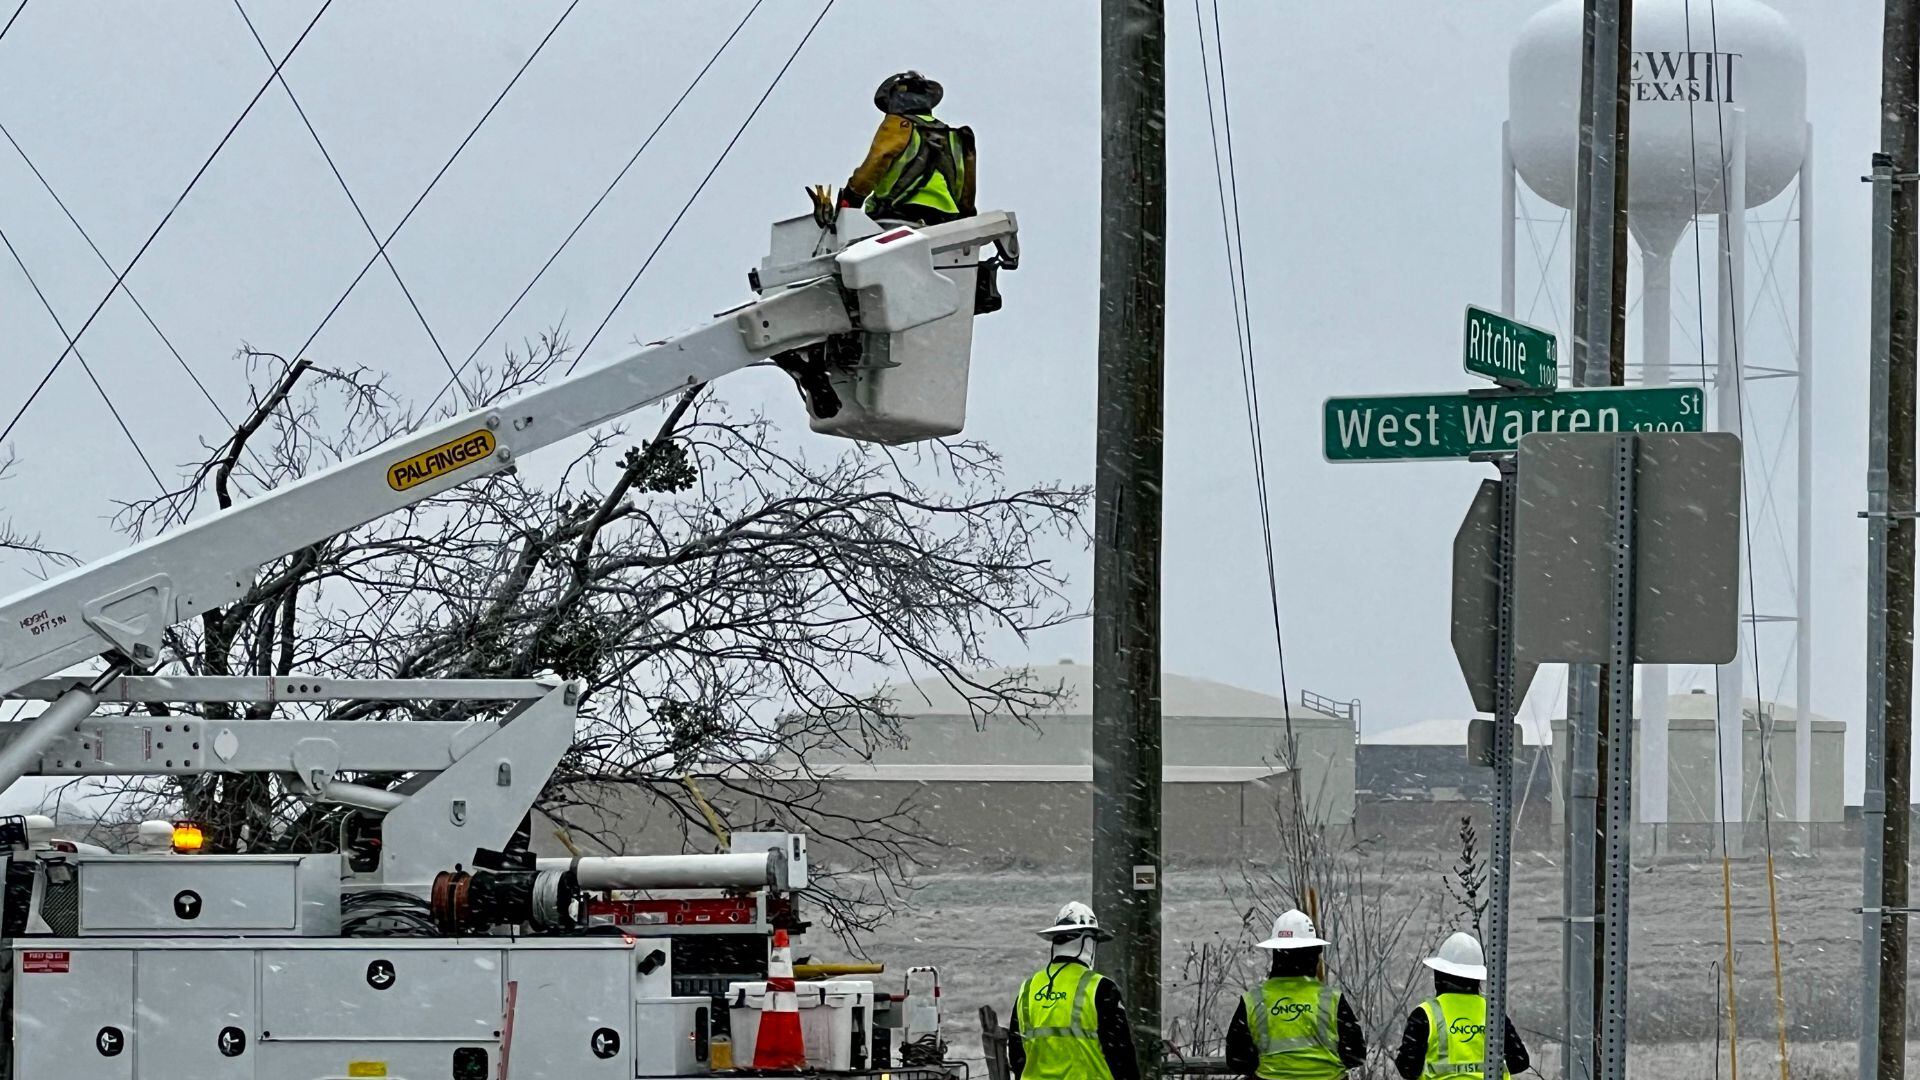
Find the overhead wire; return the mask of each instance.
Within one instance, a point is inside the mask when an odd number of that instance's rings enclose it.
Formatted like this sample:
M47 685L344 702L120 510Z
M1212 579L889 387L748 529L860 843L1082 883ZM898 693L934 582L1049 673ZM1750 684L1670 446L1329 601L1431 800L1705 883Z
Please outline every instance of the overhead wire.
M1771 953L1775 998L1780 1080L1788 1080L1790 1074L1783 969L1781 958L1776 865L1772 831L1771 756L1771 715L1760 696L1763 679L1757 617L1747 619L1752 656L1756 698L1755 720L1762 742L1762 820L1767 880ZM1732 967L1731 862L1726 838L1725 771L1727 767L1723 741L1716 738L1716 757L1721 779L1723 902L1726 918L1731 1075L1738 1077L1736 992ZM1746 393L1740 331L1743 314L1738 295L1719 299L1728 316L1728 347L1732 360L1732 385L1738 436L1746 442ZM1727 150L1723 103L1714 106L1719 164L1718 184L1725 204L1731 206L1731 165ZM1745 551L1745 584L1750 603L1757 603L1757 576L1754 568L1751 514L1740 519ZM1719 246L1726 287L1732 288L1745 268L1733 265L1734 247L1731 237L1721 236ZM1717 3L1708 0L1710 44L1718 52ZM1701 368L1705 377L1704 299L1697 301L1702 339ZM1739 700L1733 703L1734 722L1744 734L1744 705ZM1686 47L1691 51L1691 5L1685 4ZM1740 484L1742 504L1750 503L1745 467L1741 469ZM1697 292L1699 275L1699 235L1695 226ZM1693 105L1688 108L1690 137L1694 130ZM1725 716L1726 703L1717 701L1716 713ZM1698 218L1698 182L1693 185L1696 214ZM1745 821L1745 807L1732 809Z
M1731 858L1725 798L1727 766L1724 741L1719 730L1724 723L1725 703L1715 694L1715 764L1718 795L1722 880L1723 937L1724 941L1722 971L1726 980L1726 1005L1729 1040L1729 1061L1732 1080L1738 1080L1739 1061L1738 1054L1737 993L1731 889ZM1695 298L1699 380L1702 387L1710 385L1706 355L1703 255L1698 221L1701 215L1694 102L1687 105L1689 140L1689 179L1693 203L1693 239L1695 251ZM1692 0L1682 3L1685 49L1692 55L1691 11ZM1741 705L1735 702L1736 723L1744 723L1738 719ZM1721 170L1723 197L1725 172L1724 163ZM1724 145L1719 154L1724 161Z
M108 272L114 273L111 263L100 248L4 123L0 123L0 133L12 147ZM130 287L123 282L121 290L166 347L188 378L229 427L233 423L206 386Z
M834 6L836 0L826 0L820 11L703 177L613 304L606 315L568 366L567 375L574 371L648 269L781 82L824 19Z
M629 172L761 7L766 0L755 0L752 6L712 54L634 152L511 302L481 337L450 379L421 412L418 422L423 422L457 379L477 357L494 335L524 300Z
M290 85L280 70L275 68L274 75L346 197L368 236L377 245L376 258L384 261L394 280L463 395L467 389L458 382L459 376L439 339L378 235ZM263 55L272 64L272 54L240 1L233 0L236 9Z
M579 4L580 0L571 0L531 52L406 211L356 275L294 354L296 359L304 355L371 269L385 255L386 250L511 91Z
M291 59L332 4L333 0L323 0L322 5L253 96L237 118L232 123L128 263L115 275L115 280L79 328L71 337L66 348L48 369L0 433L0 442L8 437L68 356L74 353L78 340L82 337L171 220L273 82L284 65Z
M828 0L808 28L755 104L704 176L665 232L630 280L606 316L601 322L587 342L575 356L566 373L570 375L596 339L610 321L620 305L635 286L640 278L652 264L654 260L704 189L723 163L730 152L744 134L747 128L776 89L826 16L834 6L836 0ZM673 110L691 94L694 86L718 58L720 51L724 50L726 43L722 43L722 49L717 51L700 74L675 103ZM376 632L376 637L383 636L397 611L397 608L389 610L382 621L380 630ZM671 116L672 110L664 116L655 130L642 145L641 150L645 149L646 143L650 143ZM593 213L591 208L568 236L568 242L585 222L585 218ZM726 42L731 42L745 24L744 18L741 23L728 38ZM604 200L612 188L611 183L595 204L595 209ZM541 269L540 274L558 257L558 249ZM628 162L629 169L639 155L638 150ZM521 298L533 287L531 281L525 290L523 290ZM749 18L760 5L757 1L753 9L748 12ZM475 356L485 342L484 338L474 351ZM613 183L618 184L618 175ZM489 339L494 330L489 330ZM539 274L536 274L534 281L538 280ZM560 247L564 249L566 241ZM517 297L515 305L520 301ZM499 321L504 322L505 316ZM468 359L473 359L471 354Z
M0 228L0 238L54 324L68 344L68 351L78 358L84 372L146 469L164 495L166 488L140 443L133 435L119 410L98 379L91 366L77 350L73 336L68 331L4 230Z
M1237 184L1237 164L1233 142L1230 105L1218 0L1212 2L1214 61L1210 65L1200 0L1194 5L1220 212L1223 243L1225 248L1248 433L1256 491L1256 498L1281 691L1282 710L1291 769L1298 765L1285 664L1284 638L1265 447L1257 374L1258 365L1246 281L1244 244ZM1220 119L1217 126L1211 79L1214 64L1220 75Z
M0 27L0 41L4 39L28 4L29 0L22 0L7 21L4 27Z
M1789 1080L1789 1061L1774 844L1771 824L1773 815L1771 785L1772 735L1771 712L1759 698L1763 680L1757 619L1750 617L1748 624L1752 652L1756 697L1756 723L1761 739L1762 822L1767 880L1771 954L1774 982L1780 1080ZM1724 301L1728 314L1739 436L1745 444L1747 405L1740 332L1742 297L1736 295ZM1749 602L1757 605L1757 575L1754 567L1751 513L1740 517L1746 550L1745 565ZM1724 105L1716 103L1715 116L1721 162L1722 197L1727 199L1730 174L1726 151ZM1730 241L1720 245L1727 263L1727 280L1730 286L1745 269L1732 265L1733 247ZM1711 47L1718 54L1717 0L1708 0ZM1741 471L1741 503L1750 505L1745 467ZM1741 702L1735 702L1735 715L1744 732ZM1796 717L1798 723L1808 723L1808 717Z

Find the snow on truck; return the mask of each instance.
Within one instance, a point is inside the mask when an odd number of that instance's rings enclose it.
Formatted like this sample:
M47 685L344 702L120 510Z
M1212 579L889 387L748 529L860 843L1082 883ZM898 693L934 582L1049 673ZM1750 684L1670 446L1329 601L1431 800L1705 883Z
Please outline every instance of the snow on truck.
M871 980L792 968L789 935L801 932L809 869L804 835L741 832L722 854L533 858L525 843L530 810L573 739L582 685L560 680L336 680L319 676L205 677L153 674L165 629L243 595L261 565L462 483L511 468L521 455L728 373L769 360L797 375L814 431L893 444L944 435L963 427L973 316L999 307L996 272L1019 261L1014 215L996 212L923 228L883 227L853 209L826 226L807 216L775 224L770 255L748 276L758 299L625 358L443 423L0 600L0 696L47 703L35 718L0 725L0 790L25 776L272 774L303 797L355 810L335 852L204 855L194 828L143 830L144 849L122 855L48 838L44 820L0 819L0 963L6 963L2 1066L13 1080L403 1080L567 1080L697 1076L716 1072L890 1074L890 1080L945 1078L935 972L913 968L896 992ZM387 723L96 713L102 705L364 701L483 701L504 709L500 719ZM368 772L410 777L391 789L355 781Z

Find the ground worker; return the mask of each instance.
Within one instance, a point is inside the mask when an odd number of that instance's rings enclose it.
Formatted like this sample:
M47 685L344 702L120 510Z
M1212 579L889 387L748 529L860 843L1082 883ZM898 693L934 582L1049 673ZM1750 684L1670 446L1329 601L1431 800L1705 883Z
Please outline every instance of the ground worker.
M1102 930L1092 909L1077 900L1062 907L1053 925L1037 932L1052 942L1050 961L1021 985L1009 1022L1008 1056L1013 1075L1021 1080L1139 1080L1139 1070L1131 1031L1120 993L1114 983L1093 970L1095 941L1111 940L1111 934Z
M932 115L943 94L942 85L911 70L891 76L880 84L873 97L876 105L885 115L872 140L868 153L840 193L839 205L861 207L873 219L927 225L975 215L975 148L973 132L969 127L950 128Z
M1348 1070L1362 1067L1366 1060L1365 1036L1356 1016L1342 994L1319 978L1320 961L1327 941L1319 937L1308 914L1291 909L1274 920L1271 937L1255 945L1271 954L1268 979L1245 993L1227 1032L1226 1051L1228 1066L1240 1075L1268 1080L1335 1080Z
M1421 1004L1409 1016L1394 1066L1404 1080L1419 1078L1457 1080L1483 1080L1486 1056L1487 1006L1480 987L1487 974L1482 946L1474 935L1458 931L1445 940L1436 955L1423 961L1434 973L1435 997ZM1531 1065L1528 1052L1510 1018L1504 1026L1506 1076L1524 1071Z

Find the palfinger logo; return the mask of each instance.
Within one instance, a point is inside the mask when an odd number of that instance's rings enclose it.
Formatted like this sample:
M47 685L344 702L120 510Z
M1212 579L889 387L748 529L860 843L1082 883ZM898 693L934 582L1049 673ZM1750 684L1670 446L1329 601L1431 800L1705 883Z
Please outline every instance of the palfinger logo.
M492 431L481 428L395 463L387 470L387 482L392 490L401 491L483 460L495 452L497 443Z

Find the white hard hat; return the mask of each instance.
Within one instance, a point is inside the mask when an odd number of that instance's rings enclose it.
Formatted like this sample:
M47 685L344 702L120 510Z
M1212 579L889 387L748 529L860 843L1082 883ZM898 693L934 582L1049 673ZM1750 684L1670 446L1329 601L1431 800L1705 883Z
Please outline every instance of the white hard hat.
M1442 943L1436 956L1424 959L1423 963L1431 969L1445 974L1476 981L1486 980L1487 974L1484 954L1480 941L1473 935L1466 932L1455 932Z
M173 832L173 822L162 820L148 820L140 823L137 828L136 843L141 847L153 849L171 848Z
M55 823L51 817L39 814L30 814L25 816L24 823L29 842L33 844L43 844L51 840L56 827Z
M1102 929L1094 912L1089 906L1078 901L1068 903L1060 909L1054 925L1038 931L1039 936L1050 938L1070 934L1082 934L1091 936L1097 941L1111 940L1112 934Z
M1330 943L1318 936L1309 915L1297 909L1290 909L1277 917L1273 925L1271 937L1255 944L1257 948L1272 950L1285 950L1324 946Z

